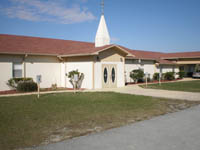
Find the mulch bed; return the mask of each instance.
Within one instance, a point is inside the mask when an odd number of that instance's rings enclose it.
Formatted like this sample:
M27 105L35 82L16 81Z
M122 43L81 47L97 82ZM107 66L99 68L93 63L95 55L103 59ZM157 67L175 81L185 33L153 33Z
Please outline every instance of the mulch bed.
M8 90L4 91L0 91L0 95L12 94L21 93L16 91L16 90Z

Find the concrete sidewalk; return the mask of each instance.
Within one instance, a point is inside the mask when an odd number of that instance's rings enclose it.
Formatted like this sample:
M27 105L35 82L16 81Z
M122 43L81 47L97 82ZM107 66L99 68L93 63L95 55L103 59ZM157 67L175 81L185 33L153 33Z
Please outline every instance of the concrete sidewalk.
M195 106L195 107L175 113L169 114L162 116L157 117L150 120L143 121L126 126L118 128L113 129L99 133L88 135L61 142L39 147L27 149L25 150L200 150L200 141L199 143L200 136L200 106Z

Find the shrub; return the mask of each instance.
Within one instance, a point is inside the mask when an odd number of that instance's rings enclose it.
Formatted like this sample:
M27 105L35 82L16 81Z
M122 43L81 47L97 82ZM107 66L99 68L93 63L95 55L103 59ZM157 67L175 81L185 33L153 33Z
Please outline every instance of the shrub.
M175 75L174 77L175 73L173 72L168 72L164 74L164 79L167 80L174 80L175 79Z
M33 79L31 78L13 78L13 80L17 83L21 81L33 81Z
M12 78L8 80L7 85L12 88L15 89L16 89L19 82L24 81L32 81L33 83L33 79L31 78Z
M178 74L180 79L184 78L185 74L185 72L183 71L182 71L178 72Z
M36 83L32 81L20 81L17 85L17 91L24 92L30 92L38 90L37 89L37 83Z
M153 80L157 80L158 82L159 78L159 73L154 73L153 78Z
M138 83L136 82L143 82L144 75L144 71L140 69L137 69L130 72L130 79L131 77L134 81L134 82Z
M16 89L17 85L13 78L12 78L8 80L7 84L10 88L15 89Z
M51 85L52 90L56 90L57 88L57 84L56 83Z

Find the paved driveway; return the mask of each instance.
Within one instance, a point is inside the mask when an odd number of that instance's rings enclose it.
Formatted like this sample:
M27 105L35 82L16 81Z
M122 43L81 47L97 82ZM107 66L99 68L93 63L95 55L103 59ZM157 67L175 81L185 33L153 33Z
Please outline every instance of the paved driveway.
M192 108L182 111L154 118L150 120L143 121L119 128L112 129L104 132L89 135L80 137L54 144L49 144L51 145L35 148L37 150L199 150L200 148L200 105Z
M194 92L190 92L174 91L163 90L155 89L146 89L142 88L137 85L128 85L130 86L122 87L123 88L101 89L97 91L112 91L120 93L124 93L128 94L139 95L149 96L156 97L175 99L185 100L196 101L200 101L200 93Z

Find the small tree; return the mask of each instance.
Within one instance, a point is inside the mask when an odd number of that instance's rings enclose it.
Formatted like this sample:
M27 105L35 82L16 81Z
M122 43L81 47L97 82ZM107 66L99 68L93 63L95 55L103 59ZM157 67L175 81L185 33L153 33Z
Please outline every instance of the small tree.
M71 79L69 80L73 87L74 88L76 89L79 88L77 89L81 88L82 82L84 78L84 74L79 72L78 70L74 70L65 75L69 78ZM79 80L75 81L75 75L77 75L78 79Z
M136 83L140 81L143 81L144 75L144 71L141 69L137 69L130 72L130 79L131 77L134 81Z

